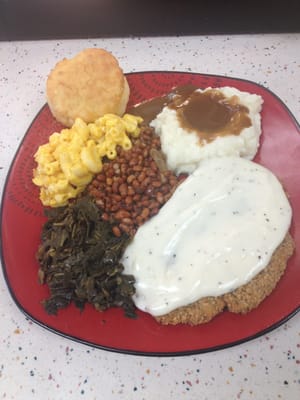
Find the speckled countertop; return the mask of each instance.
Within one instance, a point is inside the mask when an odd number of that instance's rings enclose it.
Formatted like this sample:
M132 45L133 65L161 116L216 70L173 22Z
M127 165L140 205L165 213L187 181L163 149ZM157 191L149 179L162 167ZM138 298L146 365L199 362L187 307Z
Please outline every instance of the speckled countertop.
M202 355L178 357L147 357L116 354L79 344L45 330L27 319L15 305L7 289L2 272L0 272L0 399L125 399L205 399L224 400L243 399L268 400L283 399L293 400L300 399L300 313L281 326L267 335L235 347ZM2 190L8 169L17 148L30 123L45 101L45 84L47 75L56 62L62 58L71 56L85 47L102 47L112 52L118 59L125 72L148 70L180 70L232 76L251 80L268 87L284 101L296 118L300 120L300 34L266 35L108 39L20 42L0 42L0 186Z

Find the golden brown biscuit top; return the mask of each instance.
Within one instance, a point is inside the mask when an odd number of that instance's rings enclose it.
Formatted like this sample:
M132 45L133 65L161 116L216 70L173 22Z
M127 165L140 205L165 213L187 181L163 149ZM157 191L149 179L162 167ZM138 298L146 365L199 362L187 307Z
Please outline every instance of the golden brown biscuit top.
M114 56L110 53L103 49L90 48L82 51L74 57L70 59L64 59L56 64L49 76L47 82L47 99L52 112L58 120L68 126L72 125L76 117L80 117L86 122L91 122L100 116L106 113L118 113L124 90L125 80L123 72Z

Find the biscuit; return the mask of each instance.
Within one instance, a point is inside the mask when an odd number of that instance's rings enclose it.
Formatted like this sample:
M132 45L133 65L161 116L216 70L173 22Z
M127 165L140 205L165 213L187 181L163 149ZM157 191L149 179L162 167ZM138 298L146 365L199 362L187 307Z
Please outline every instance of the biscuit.
M127 104L130 90L126 79L115 57L104 49L90 48L82 51L74 57L70 59L64 59L56 64L54 68L50 73L47 80L46 91L48 105L54 117L61 123L67 127L71 127L77 117L81 118L87 123L93 122L98 118L107 113L113 113L121 116L125 111Z
M174 325L182 323L192 325L196 325L208 322L224 310L230 311L228 312L245 314L257 307L275 288L280 279L284 273L287 265L288 260L294 252L294 242L289 233L275 251L268 265L256 276L249 282L231 292L221 296L215 297L209 297L203 298L191 304L174 310L169 313L155 318L158 322L165 325Z

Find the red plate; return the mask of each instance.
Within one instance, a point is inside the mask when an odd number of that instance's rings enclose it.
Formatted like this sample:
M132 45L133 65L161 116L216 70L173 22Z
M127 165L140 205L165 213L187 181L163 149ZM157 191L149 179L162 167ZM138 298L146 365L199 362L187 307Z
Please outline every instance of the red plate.
M300 265L299 261L300 235L300 147L299 126L292 115L278 97L264 87L251 82L227 77L177 72L143 72L126 75L132 92L129 106L147 99L164 94L175 86L191 83L203 88L208 87L232 86L244 91L261 95L264 100L262 115L262 130L261 145L256 160L274 172L282 182L289 195L294 214L291 231L296 243L297 250L289 262L286 273L272 294L255 310L243 316L225 312L207 324L195 327L183 326L161 326L149 315L139 312L137 320L126 319L120 309L114 309L99 313L89 305L82 314L74 305L60 311L57 316L48 316L41 305L41 300L48 296L47 286L38 285L37 274L38 266L35 257L42 225L45 220L42 206L38 198L38 188L33 185L31 181L34 165L33 156L39 145L46 142L49 135L62 127L52 118L47 104L43 107L29 128L17 152L8 175L3 196L1 217L2 249L2 262L5 278L13 299L22 311L35 322L52 331L74 340L100 348L125 353L149 355L176 355L200 353L223 348L244 342L267 332L277 327L297 312L300 306Z

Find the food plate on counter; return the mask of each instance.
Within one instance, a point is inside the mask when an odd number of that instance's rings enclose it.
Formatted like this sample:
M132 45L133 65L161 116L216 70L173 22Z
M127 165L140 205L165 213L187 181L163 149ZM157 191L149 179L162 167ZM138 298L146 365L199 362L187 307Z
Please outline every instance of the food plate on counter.
M245 315L234 314L225 311L208 323L192 327L187 325L165 326L160 324L149 314L137 311L137 319L126 318L121 309L110 309L104 312L98 312L89 304L82 312L73 305L59 311L57 315L47 315L41 303L49 294L47 286L39 284L37 275L39 266L35 256L40 242L41 229L46 219L39 197L39 190L32 182L32 171L35 166L34 155L38 147L46 141L53 132L58 131L63 128L53 117L47 104L42 108L27 131L14 159L8 174L3 195L1 214L2 260L4 275L11 294L17 305L25 315L44 328L68 338L99 348L128 354L169 356L201 353L233 346L255 338L278 327L299 311L300 303L300 264L298 249L300 245L300 167L300 144L299 127L295 119L280 99L266 88L253 82L229 77L183 72L140 72L125 74L131 90L128 108L143 101L166 94L176 86L192 84L200 88L229 86L262 96L264 103L262 114L262 131L259 150L254 160L272 171L280 180L288 193L293 212L291 232L295 242L296 250L289 262L285 273L274 291L263 302L259 307Z

